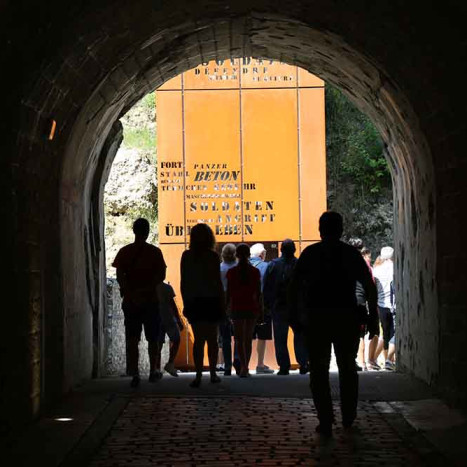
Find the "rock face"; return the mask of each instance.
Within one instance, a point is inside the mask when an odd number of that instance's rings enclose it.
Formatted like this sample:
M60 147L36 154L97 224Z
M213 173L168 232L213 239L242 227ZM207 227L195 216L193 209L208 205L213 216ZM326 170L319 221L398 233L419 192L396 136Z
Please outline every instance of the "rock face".
M145 152L134 148L122 146L118 151L112 166L111 172L105 190L105 204L109 214L114 216L123 215L132 210L147 209L152 209L155 200L154 195L156 188L156 169L154 164L150 161Z
M155 135L156 134L154 94L149 94L136 105L121 119L124 130L124 140L115 157L105 188L104 200L105 212L105 233L107 277L115 277L115 271L111 264L121 246L133 242L132 224L137 217L145 217L151 222L151 229L149 242L154 243L158 240L157 221L157 176Z

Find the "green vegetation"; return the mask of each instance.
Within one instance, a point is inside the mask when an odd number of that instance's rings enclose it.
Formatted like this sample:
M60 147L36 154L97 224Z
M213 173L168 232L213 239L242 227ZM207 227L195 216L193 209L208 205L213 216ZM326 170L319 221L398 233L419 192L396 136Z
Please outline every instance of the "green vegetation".
M141 99L122 119L124 130L123 146L126 148L132 148L146 153L154 164L156 163L156 153L157 137L155 121L156 117L155 93L152 92Z
M360 237L373 252L374 258L384 244L392 244L392 232L393 214L391 177L384 153L384 145L377 130L367 116L362 113L337 89L327 84L326 89L326 129L328 208L342 213L345 220L345 234L347 238L354 236Z
M155 152L155 148L157 143L157 139L153 124L152 128L138 128L124 127L124 136L123 145L128 148L132 148L139 149L145 151L150 151Z

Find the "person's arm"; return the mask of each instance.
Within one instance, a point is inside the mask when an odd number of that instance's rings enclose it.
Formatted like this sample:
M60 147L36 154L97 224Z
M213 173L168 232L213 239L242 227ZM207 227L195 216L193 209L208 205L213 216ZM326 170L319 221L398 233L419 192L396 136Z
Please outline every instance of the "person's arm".
M361 261L359 264L361 279L360 281L365 291L367 301L368 305L368 330L372 335L373 333L377 334L378 321L377 298L377 291L376 286L371 273L367 265L364 260L360 256Z
M287 299L288 311L289 319L292 324L297 325L299 320L298 318L300 302L299 297L301 290L303 286L303 280L306 262L305 257L307 249L305 249L302 253L298 259L290 279L287 292Z
M170 297L170 305L172 313L176 321L180 331L184 330L184 324L177 306L175 302L174 297Z
M127 286L127 279L126 275L122 269L123 268L117 267L116 270L117 277L117 281L119 285L120 291L120 296L124 298L125 294Z
M219 296L221 300L221 305L224 313L225 311L225 294L221 278L220 269L220 259L217 253L214 252L212 256L214 276L214 278L218 295Z
M159 248L157 248L156 253L156 270L154 279L156 284L156 285L162 282L166 279L166 272L167 268L162 252Z
M120 297L124 297L127 287L127 279L124 268L122 267L123 259L122 260L123 255L120 250L117 254L112 264L116 269L117 281L119 285L120 293Z
M260 273L258 269L256 269L257 273L257 295L259 303L260 309L260 314L258 318L258 322L260 323L264 323L265 316L264 303L262 290L261 285L261 277Z
M230 271L232 270L228 270L226 274L227 287L226 292L225 300L226 304L226 313L230 319L231 311L231 278L232 274Z
M275 281L275 264L272 260L268 265L264 276L263 297L264 301L264 305L268 310L272 310L274 303Z
M186 273L187 275L186 266L186 256L187 252L185 251L182 255L181 259L180 268L180 289L183 302L186 303L187 299L187 282Z

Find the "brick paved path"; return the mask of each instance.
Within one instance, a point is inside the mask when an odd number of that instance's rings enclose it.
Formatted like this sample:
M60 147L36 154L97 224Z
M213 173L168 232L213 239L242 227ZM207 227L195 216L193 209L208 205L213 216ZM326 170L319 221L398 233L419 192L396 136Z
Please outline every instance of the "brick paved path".
M124 466L187 466L266 465L270 466L313 465L389 465L393 466L436 465L435 459L428 450L418 449L407 433L407 428L395 414L383 414L377 408L377 404L359 403L359 418L353 431L343 430L338 423L332 440L325 441L313 432L317 423L316 412L310 399L247 397L157 397L146 395L131 398L126 408L115 423L106 439L91 463L91 467ZM339 422L341 418L336 405L336 414Z

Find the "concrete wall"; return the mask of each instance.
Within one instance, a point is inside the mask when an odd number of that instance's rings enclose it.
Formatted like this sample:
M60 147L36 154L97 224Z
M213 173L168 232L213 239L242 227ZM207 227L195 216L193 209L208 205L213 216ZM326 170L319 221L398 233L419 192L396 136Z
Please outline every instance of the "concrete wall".
M180 72L214 58L250 56L276 59L299 65L342 89L375 123L384 137L393 171L395 190L399 352L399 363L407 370L440 388L450 400L465 404L467 364L465 349L467 343L466 316L467 300L464 239L467 229L463 207L467 201L466 164L464 137L466 124L462 66L467 51L463 21L465 10L459 2L426 2L421 10L417 3L356 1L339 3L322 0L222 0L132 1L25 1L21 3L6 0L0 7L0 26L5 40L1 42L0 64L5 71L5 116L0 125L4 136L0 172L2 233L7 247L2 268L9 273L3 283L12 302L0 340L2 372L5 377L0 396L5 427L38 414L41 407L78 382L100 373L98 333L102 333L103 297L100 251L101 235L96 220L96 194L105 141L118 117L144 94ZM52 117L59 124L54 141L46 140Z

